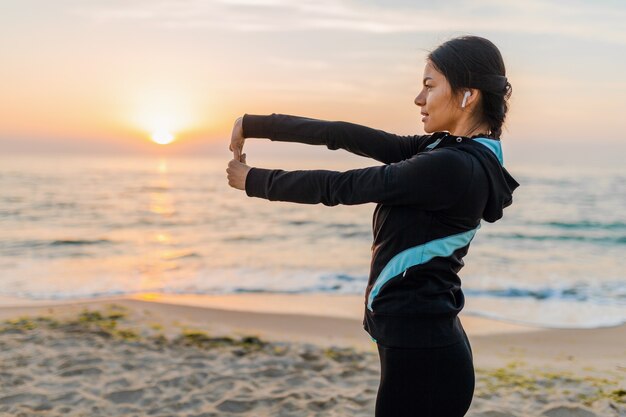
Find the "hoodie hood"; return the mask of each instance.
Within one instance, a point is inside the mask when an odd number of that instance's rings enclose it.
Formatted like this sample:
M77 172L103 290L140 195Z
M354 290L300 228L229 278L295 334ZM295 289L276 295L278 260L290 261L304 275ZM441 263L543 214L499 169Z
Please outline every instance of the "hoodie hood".
M514 190L520 185L504 167L502 148L499 140L479 137L465 141L465 146L461 146L463 150L475 156L481 165L486 170L489 190L489 196L482 215L483 219L491 223L500 219L503 215L503 209L511 205L513 200L512 195Z

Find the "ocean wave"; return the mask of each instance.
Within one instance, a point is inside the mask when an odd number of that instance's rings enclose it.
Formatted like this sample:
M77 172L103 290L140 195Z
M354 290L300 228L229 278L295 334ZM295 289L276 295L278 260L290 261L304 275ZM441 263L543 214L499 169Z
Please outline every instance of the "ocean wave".
M89 245L106 244L113 243L115 242L108 239L85 240L83 239L78 240L66 239L64 240L55 240L49 243L52 246L73 245Z
M91 240L87 239L56 239L52 240L17 240L0 242L0 250L15 249L29 249L53 246L70 246L93 245L106 245L119 243L115 241L107 239L95 239Z
M339 234L339 237L346 238L355 238L353 237L362 238L367 238L367 239L371 238L371 232L369 231L353 231L351 232L343 232Z
M363 227L359 224L351 223L329 223L325 225L328 228L359 228Z
M599 244L626 244L626 236L596 236L574 235L547 235L516 233L491 233L488 238L510 239L515 240L551 241L560 242L565 242L569 241L576 242L585 242Z
M303 220L294 220L286 222L287 224L295 226L299 226L317 223L313 221Z
M155 186L145 185L147 186L131 187L127 187L124 191L123 189L122 193L138 193L149 192L147 193L154 192L166 192L171 190L171 186Z
M130 223L125 224L121 223L109 223L106 227L113 228L123 228L144 227L148 226L169 227L178 227L197 226L201 224L195 221L171 220L161 218L155 218L151 219L147 218L140 218L135 221Z
M20 210L6 210L0 209L0 218L6 217L7 218L11 217L12 216L19 216L21 212Z
M584 284L569 287L557 288L547 287L535 289L510 287L509 288L489 289L479 289L463 288L465 295L511 298L530 298L538 300L544 300L553 299L579 301L599 301L599 300L626 304L626 282L619 281L617 282L607 282L595 286Z
M622 230L626 229L626 222L611 222L605 223L596 221L584 220L577 222L566 222L554 221L538 223L534 223L532 224L543 225L557 228L570 229L589 229L612 230Z
M186 259L187 258L202 258L202 255L199 254L195 252L186 252L184 253L174 254L163 256L162 258L166 260Z
M280 234L270 234L266 233L261 235L250 235L240 234L232 236L225 237L221 239L224 242L237 242L241 241L244 242L251 241L249 242L257 241L261 242L265 241L276 240L280 240L287 239L288 236Z

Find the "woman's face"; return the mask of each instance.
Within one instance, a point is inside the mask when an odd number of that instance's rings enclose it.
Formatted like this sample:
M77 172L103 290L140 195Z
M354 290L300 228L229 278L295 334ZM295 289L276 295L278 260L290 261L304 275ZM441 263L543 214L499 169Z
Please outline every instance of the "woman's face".
M424 71L423 87L419 94L414 100L415 104L421 107L422 121L424 124L424 132L429 133L440 131L454 131L460 115L460 109L461 101L457 100L452 100L451 88L446 78L441 72L437 71L430 61L427 61Z

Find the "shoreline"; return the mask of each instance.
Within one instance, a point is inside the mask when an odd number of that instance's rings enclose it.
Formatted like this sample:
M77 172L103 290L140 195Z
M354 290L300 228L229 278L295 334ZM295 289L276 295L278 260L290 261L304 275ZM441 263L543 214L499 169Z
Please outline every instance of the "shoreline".
M357 332L349 331L349 337L359 339L360 333L368 339L365 344L369 345L369 338L361 326L363 315L363 300L360 295L256 293L205 295L177 295L153 293L142 293L133 295L69 300L36 300L12 297L0 297L0 320L19 311L35 311L48 308L66 309L92 305L102 305L108 303L115 303L125 305L144 303L152 309L161 310L166 309L178 314L187 311L196 319L195 309L202 309L215 314L217 309L234 318L244 313L254 313L258 315L289 316L302 316L301 320L311 322L315 320L347 321L359 321ZM507 333L532 332L554 329L519 323L460 312L460 317L467 332L475 336ZM254 323L264 328L267 323ZM315 338L315 332L305 331Z
M84 298L58 299L35 299L0 295L0 308L25 307L41 307L123 300L134 300L237 311L260 312L319 316L356 319L362 319L363 309L362 296L353 294L315 293L288 293L254 292L214 294L168 294L147 292L141 293ZM479 325L477 330L479 335L495 332L510 332L540 330L575 330L612 328L626 325L626 320L593 325L556 325L541 324L500 317L490 313L471 311L466 308L460 313L460 317L471 317L470 321L488 320L489 326ZM320 310L319 305L323 305L324 309Z
M0 321L15 318L22 315L53 315L57 317L71 317L86 308L98 309L113 304L132 310L132 318L140 327L159 322L170 335L185 327L201 329L215 335L231 335L254 334L272 341L311 343L322 346L347 346L377 353L376 345L362 327L362 297L357 295L252 293L213 295L169 295L147 293L128 296L96 299L45 301L0 297ZM501 366L506 361L521 354L532 356L534 361L550 365L566 365L575 359L587 367L626 369L626 342L626 324L599 328L559 329L525 325L460 313L459 317L474 350L476 365L486 367Z

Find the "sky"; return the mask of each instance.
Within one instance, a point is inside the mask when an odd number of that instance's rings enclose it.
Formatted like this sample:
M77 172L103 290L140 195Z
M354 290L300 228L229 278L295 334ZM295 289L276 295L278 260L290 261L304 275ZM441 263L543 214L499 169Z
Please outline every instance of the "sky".
M486 0L420 1L364 0L0 0L0 152L95 153L99 154L167 152L173 154L226 155L234 119L244 114L284 113L322 119L348 121L403 135L424 133L419 109L412 101L420 91L426 54L453 36L474 35L489 38L500 49L513 90L502 140L527 158L552 148L552 154L577 147L587 153L601 142L609 158L626 149L623 112L626 107L626 3L622 1L528 0L521 2ZM167 146L150 141L154 131L172 132L176 140ZM293 144L279 144L294 153L311 151ZM250 149L272 153L267 145L254 144Z

